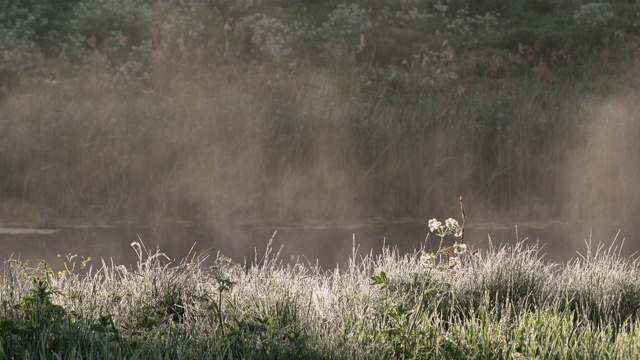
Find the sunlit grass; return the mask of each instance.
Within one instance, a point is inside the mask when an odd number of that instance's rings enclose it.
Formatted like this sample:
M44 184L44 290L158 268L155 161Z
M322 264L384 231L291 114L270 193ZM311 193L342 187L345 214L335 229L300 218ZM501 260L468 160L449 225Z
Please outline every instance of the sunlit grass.
M35 269L12 259L5 261L1 298L0 347L4 358L281 358L480 358L503 359L548 358L636 358L640 353L637 310L640 305L639 263L635 260L620 257L615 251L597 248L565 264L546 263L541 257L539 248L520 244L473 253L465 251L458 267L435 267L425 263L426 249L403 255L396 250L385 247L380 255L359 254L356 247L349 262L328 272L309 264L284 265L270 247L250 264L236 264L219 254L214 257L193 254L176 263L157 250L147 250L141 242L131 244L139 259L133 267L101 262L92 265L88 258L65 257L67 271L54 274L44 262Z

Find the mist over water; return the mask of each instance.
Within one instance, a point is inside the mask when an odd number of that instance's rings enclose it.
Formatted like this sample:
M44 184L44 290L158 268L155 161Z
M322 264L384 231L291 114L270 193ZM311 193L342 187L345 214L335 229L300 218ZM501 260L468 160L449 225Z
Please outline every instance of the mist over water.
M355 252L355 257L371 254L380 254L383 246L397 248L401 254L408 254L421 249L436 251L440 240L428 232L427 225L414 223L389 225L356 225L348 227L322 226L274 227L268 226L227 226L222 228L169 225L153 227L75 228L63 228L49 233L34 233L24 229L18 233L9 231L0 231L0 246L3 250L3 256L26 261L34 267L39 260L45 260L55 271L64 269L65 254L74 254L92 258L91 266L100 267L102 258L108 264L135 266L138 259L130 243L141 241L152 254L158 249L176 263L190 255L206 253L215 257L218 252L241 264L249 264L259 262L266 252L269 242L273 253L278 253L283 264L300 263L319 266L327 271L345 265ZM583 256L601 246L616 249L626 256L634 256L640 249L640 245L634 240L634 232L620 229L610 224L602 224L592 227L577 223L540 222L517 226L497 223L472 224L465 229L465 242L474 249L485 250L494 247L507 246L522 242L528 245L541 247L542 260L552 262L565 262L578 256ZM452 240L448 239L444 245L451 245Z
M565 260L584 248L583 241L591 236L594 243L612 241L618 229L626 240L625 255L637 250L636 219L639 212L640 146L636 139L639 132L637 95L630 93L585 101L577 112L553 120L581 126L559 128L569 132L552 141L525 141L513 125L480 140L507 148L474 153L487 146L465 130L438 125L431 131L416 135L393 127L394 107L383 109L363 140L358 118L349 114L359 105L327 74L302 73L284 84L274 85L272 93L252 90L243 82L206 89L188 82L180 82L165 93L128 99L104 90L88 90L88 97L67 100L65 113L60 111L61 101L91 83L55 88L38 87L9 97L1 106L5 138L3 211L7 219L36 217L36 227L56 226L56 217L75 216L154 225L138 228L148 246L158 243L169 256L183 256L195 241L199 250L212 249L239 260L262 252L275 229L275 246L283 244L285 261L300 255L328 266L345 261L352 252L352 237L366 252L380 248L384 242L408 252L420 247L427 235L426 219L460 218L456 197L463 194L467 207L467 238L471 245L488 247L487 235L500 245L525 237L545 245L551 260ZM49 257L53 254L89 250L110 257L129 252L128 243L137 240L138 229L123 226L110 230L64 230L50 239L39 235L24 241L21 235L2 235L4 258L15 251L30 258ZM161 226L173 218L188 220L193 226ZM78 240L84 246L62 246L61 237ZM41 117L53 117L56 124L39 122ZM554 146L553 153L535 144ZM29 109L23 105L41 100Z
M98 64L68 77L55 68L45 68L56 81L34 79L3 95L0 107L0 226L61 229L57 234L0 234L1 258L17 252L30 259L51 259L57 252L127 259L134 255L128 245L140 237L152 249L157 243L170 257L181 257L197 242L197 250L219 251L239 261L262 253L275 230L274 248L284 245L283 261L303 256L329 267L351 256L354 237L362 252L377 251L385 243L406 252L426 245L428 218L459 218L458 197L463 195L467 209L466 239L471 246L489 247L488 235L498 245L526 238L545 244L549 260L564 261L584 249L584 239L605 243L626 238L623 254L636 252L640 193L639 97L631 85L599 97L573 80L551 86L504 78L441 83L437 87L387 84L376 71L369 73L365 66L352 73L310 66L286 68L259 63L194 63L166 54L151 65L144 81L113 77Z
M565 152L559 152L561 140L551 142L559 158L550 160L548 151L523 142L496 154L510 158L495 167L505 172L478 184L478 172L465 176L462 172L489 165L494 152L475 154L474 138L461 131L462 141L455 144L444 128L414 138L404 131L377 131L364 141L354 137L349 108L354 106L327 75L301 74L297 80L289 82L276 100L235 87L206 91L184 82L159 107L170 114L168 121L149 123L147 108L142 111L139 104L152 105L144 95L130 102L114 94L101 98L77 99L67 105L77 113L65 113L61 125L30 124L33 118L59 112L60 93L77 89L37 89L10 97L2 106L3 115L17 118L5 123L17 162L4 159L5 189L4 213L28 217L31 212L55 229L57 217L45 211L92 214L93 209L107 210L108 218L155 223L144 227L119 226L109 229L64 229L55 236L1 235L4 257L17 252L29 258L50 258L55 253L94 253L116 258L134 255L127 245L140 235L150 248L157 244L172 257L181 257L196 242L198 250L212 249L239 260L261 254L275 230L274 248L284 245L283 258L286 262L301 256L329 267L346 260L352 252L353 236L363 252L378 251L384 242L408 252L425 244L427 218L460 218L456 196L464 194L467 206L467 237L469 244L486 249L489 235L499 245L525 238L545 244L549 260L565 261L585 248L584 240L609 243L621 229L618 239L627 238L623 253L630 254L638 249L635 234L639 198L637 185L640 175L636 95L628 94L586 101L572 117L581 119L575 134L568 134ZM107 112L96 117L109 121L84 124L91 107ZM162 225L163 219L184 218L195 226ZM42 96L46 101L28 110L21 105ZM508 137L513 128L497 131L496 136ZM136 129L143 132L142 139L126 134ZM31 205L17 201L20 197L32 199ZM529 175L542 180L537 185L528 180ZM145 137L148 144L137 145ZM522 164L511 164L521 158Z
M595 99L586 103L578 115L587 118L585 138L581 144L569 157L565 180L566 196L563 208L565 217L578 220L606 219L618 224L628 226L636 225L640 209L638 202L640 195L638 184L640 184L640 146L637 138L640 133L640 123L638 119L638 99L636 94L622 93L606 99Z

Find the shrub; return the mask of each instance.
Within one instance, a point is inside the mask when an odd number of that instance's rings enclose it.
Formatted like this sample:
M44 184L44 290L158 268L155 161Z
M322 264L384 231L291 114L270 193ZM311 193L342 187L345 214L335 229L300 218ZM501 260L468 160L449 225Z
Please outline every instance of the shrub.
M330 63L334 64L351 63L355 62L355 54L362 51L362 34L366 31L374 27L375 23L366 10L356 4L341 4L328 15L328 19L316 30L323 42L320 45L323 57Z
M113 33L119 33L127 37L130 43L137 46L144 39L148 37L147 28L148 30L152 16L152 8L148 3L142 0L87 0L78 4L74 9L74 18L73 23L75 31L84 36L95 40L94 46L98 47L102 46L105 40Z
M579 29L588 33L596 33L605 29L614 16L613 12L611 10L609 5L604 3L589 3L582 6L574 12L573 18L576 25Z
M266 59L276 62L281 62L284 58L292 52L291 45L293 38L293 34L289 27L281 21L277 19L269 17L263 14L254 14L242 18L238 24L237 30L242 32L241 37L243 40L244 52L248 53L255 58Z

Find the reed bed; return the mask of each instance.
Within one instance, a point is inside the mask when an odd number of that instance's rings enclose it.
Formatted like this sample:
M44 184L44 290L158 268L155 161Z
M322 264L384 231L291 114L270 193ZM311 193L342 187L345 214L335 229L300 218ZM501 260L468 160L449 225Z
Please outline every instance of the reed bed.
M6 136L0 144L0 174L3 217L36 226L67 221L110 223L121 221L154 223L179 219L218 224L259 219L263 222L351 221L379 216L422 219L430 214L450 212L451 193L464 194L474 206L475 218L492 212L534 217L550 216L580 219L607 217L624 220L635 214L634 195L628 192L637 178L633 118L638 96L631 90L612 101L605 98L586 100L584 89L569 82L550 92L529 84L468 83L462 95L452 86L413 99L362 88L327 70L296 72L278 81L276 73L247 70L241 77L227 82L226 76L201 80L177 79L147 91L128 84L116 90L88 74L86 78L37 85L7 97L0 106L0 131ZM608 125L613 117L618 119L614 128ZM626 204L615 208L610 201ZM603 187L608 182L618 185Z
M57 3L20 0L0 7L0 134L0 215L4 221L39 226L70 221L105 223L125 222L148 223L182 220L223 224L233 221L270 223L345 222L378 217L423 219L430 214L451 212L451 194L465 194L476 214L516 215L522 218L557 217L579 220L607 217L624 221L638 215L638 196L630 191L638 181L636 125L633 114L637 113L638 4L617 2L479 1L327 2L304 1L178 2L66 0Z

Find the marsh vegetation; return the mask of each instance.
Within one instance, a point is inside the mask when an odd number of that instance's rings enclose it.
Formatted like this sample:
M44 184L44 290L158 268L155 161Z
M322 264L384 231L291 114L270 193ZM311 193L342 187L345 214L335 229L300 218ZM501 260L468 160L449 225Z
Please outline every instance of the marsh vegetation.
M433 253L423 249L407 255L386 247L380 255L360 254L355 246L350 261L327 272L306 262L285 266L271 247L248 264L237 264L219 254L207 260L207 255L192 255L176 263L159 251L148 251L141 242L131 244L138 257L137 265L129 267L74 255L60 257L67 269L56 274L45 262L34 268L13 259L5 261L0 298L0 357L15 359L49 358L72 359L161 359L244 358L249 359L389 359L422 358L525 359L544 358L579 359L632 359L640 355L640 341L637 314L640 304L639 262L620 257L615 249L587 248L584 255L564 264L544 262L538 248L519 245L474 252L460 246L454 251L457 262L436 260Z
M640 212L639 114L640 6L635 1L473 0L316 1L312 0L57 0L0 1L0 223L34 226L65 224L342 224L366 220L378 222L421 221L457 211L457 195L465 195L471 220L481 222L503 217L632 223ZM474 252L460 245L434 251L429 247L406 253L386 246L380 254L353 252L349 262L325 269L311 263L285 261L268 246L265 254L241 264L225 257L193 254L178 262L135 241L135 266L69 254L57 264L5 259L0 295L0 358L142 358L346 358L622 359L639 357L640 268L637 261L596 245L567 263L544 262L539 248L519 244Z
M406 1L232 1L61 0L57 2L22 0L0 4L0 50L0 134L0 210L3 219L37 226L68 221L104 223L155 223L178 219L204 223L249 222L266 223L345 222L374 217L420 219L450 212L458 194L464 194L477 221L481 216L558 217L582 220L602 217L622 222L636 214L638 170L637 113L639 6L635 2L410 0Z

